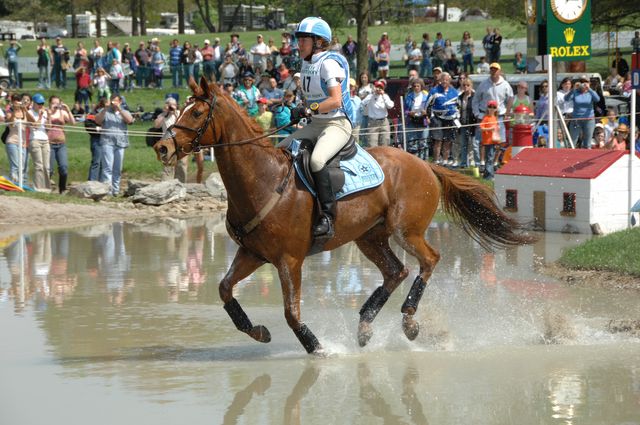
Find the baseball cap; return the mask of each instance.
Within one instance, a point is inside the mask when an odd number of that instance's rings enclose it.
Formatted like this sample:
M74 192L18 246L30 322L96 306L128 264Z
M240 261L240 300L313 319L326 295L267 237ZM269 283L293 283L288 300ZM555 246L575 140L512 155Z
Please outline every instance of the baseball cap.
M494 62L490 64L490 68L497 68L495 69L501 70L501 65L499 63L495 62Z
M209 39L205 39L204 42L204 44L210 44L210 40Z
M357 84L355 79L354 78L350 78L349 81L349 85L352 86L356 86Z
M487 102L487 106L489 107L491 106L496 107L498 106L498 102L495 100L490 100Z
M579 77L579 81L582 82L588 82L591 80L585 75L583 75Z
M266 98L262 97L257 100L257 103L266 104L268 103Z
M434 69L433 67L433 72L442 72L442 68L440 67L435 67Z
M385 82L383 80L379 80L374 83L374 87L379 87L384 89L386 86Z
M629 132L629 128L626 124L622 123L620 123L616 130L620 133L627 133Z
M296 72L293 76L293 78L301 78L301 76L300 72Z

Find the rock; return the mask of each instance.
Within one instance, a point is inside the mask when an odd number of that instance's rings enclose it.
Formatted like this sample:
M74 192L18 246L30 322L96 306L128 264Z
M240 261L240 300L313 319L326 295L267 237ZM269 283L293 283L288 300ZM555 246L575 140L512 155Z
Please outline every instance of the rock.
M138 190L151 184L151 182L144 181L138 180L129 180L127 185L127 189L124 194L125 197L129 197L134 196L137 191Z
M185 185L187 190L187 195L192 197L196 199L203 198L208 198L212 197L212 195L205 185L197 183L188 183Z
M92 200L97 201L107 196L110 192L110 184L106 183L102 183L95 181L88 181L74 185L69 188L69 195L74 196L81 198L88 199L94 199Z
M168 181L165 181L157 183L153 183L137 190L135 194L132 198L132 202L137 203L142 203L148 205L164 205L175 201L184 199L186 196L186 187L176 179Z
M223 183L220 177L220 174L216 172L209 175L204 184L206 188L212 196L216 199L223 200L223 201L227 199L227 193Z

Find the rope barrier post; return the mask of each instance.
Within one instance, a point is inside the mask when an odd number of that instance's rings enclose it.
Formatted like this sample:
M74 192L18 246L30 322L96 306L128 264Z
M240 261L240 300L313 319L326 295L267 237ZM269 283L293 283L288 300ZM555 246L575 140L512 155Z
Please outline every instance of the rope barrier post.
M18 147L19 147L18 151L19 155L18 180L17 184L20 188L24 189L23 180L23 171L24 167L23 162L23 148L24 144L23 139L23 132L22 123L20 120L18 123L18 140L19 138Z
M405 120L404 101L404 97L400 96L401 121L402 125L403 146L405 151L407 151L406 129Z
M629 184L628 207L629 214L627 226L629 229L631 226L631 221L633 213L631 210L634 204L633 193L634 193L633 180L634 163L636 163L635 145L636 141L635 139L636 129L636 110L637 106L636 97L637 89L631 89L631 103L630 138L629 161Z
M553 65L553 57L550 53L547 57L548 61L548 87L550 88L548 91L548 108L547 115L549 118L548 122L549 140L547 144L547 148L553 148L555 145L555 141L557 137L557 133L555 130L555 122L556 116L554 107L555 103L556 93L554 89L556 87L557 73L556 69Z

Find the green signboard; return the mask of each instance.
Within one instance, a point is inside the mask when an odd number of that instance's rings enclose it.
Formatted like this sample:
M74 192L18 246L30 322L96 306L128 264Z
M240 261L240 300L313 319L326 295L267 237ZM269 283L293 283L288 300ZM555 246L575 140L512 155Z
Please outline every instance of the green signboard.
M566 61L585 60L591 58L591 0L544 0L546 4L547 30L547 53L553 56L553 61Z

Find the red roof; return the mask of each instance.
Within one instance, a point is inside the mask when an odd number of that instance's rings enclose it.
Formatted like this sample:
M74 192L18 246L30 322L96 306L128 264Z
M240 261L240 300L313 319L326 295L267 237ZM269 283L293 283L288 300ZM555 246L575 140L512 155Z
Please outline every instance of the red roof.
M523 150L514 157L505 165L498 170L497 174L504 175L513 175L586 179L593 179L597 177L624 155L626 151L620 151L593 149L558 149L536 148L528 148Z

